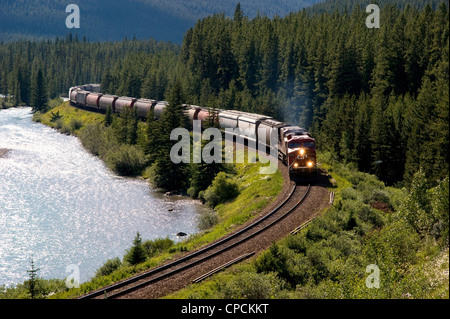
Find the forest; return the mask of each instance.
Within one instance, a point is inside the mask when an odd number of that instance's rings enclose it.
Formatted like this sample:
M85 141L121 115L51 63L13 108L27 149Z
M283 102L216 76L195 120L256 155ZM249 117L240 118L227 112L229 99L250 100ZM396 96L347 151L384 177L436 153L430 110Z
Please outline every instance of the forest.
M186 33L181 46L152 40L125 39L121 42L92 42L70 35L63 39L39 41L20 41L0 45L0 94L9 94L12 105L30 104L31 81L41 69L45 75L48 96L52 98L66 92L70 86L86 83L102 82L102 91L121 95L165 100L175 83L181 83L185 103L225 109L235 109L269 115L281 120L307 128L317 140L319 149L331 151L336 158L345 163L352 163L363 172L373 173L388 185L410 183L413 175L421 166L430 181L437 181L448 174L448 87L449 27L448 5L444 2L437 6L434 1L419 8L407 4L400 9L390 4L381 7L381 29L368 29L364 22L367 15L358 5L349 13L330 13L310 14L305 10L280 18L257 17L249 20L238 5L232 18L219 14L202 19Z
M339 161L355 164L361 171L374 174L388 185L411 181L413 174L422 166L428 179L436 181L448 175L448 22L448 6L443 3L434 11L429 5L420 10L407 5L402 11L390 4L382 8L381 29L368 29L364 24L366 13L357 6L351 13L340 13L309 15L304 11L281 18L270 19L261 17L249 20L238 7L233 19L218 14L201 20L186 33L180 52L177 56L138 54L131 54L120 61L102 77L103 91L122 95L162 99L167 96L167 89L176 81L181 81L186 103L225 109L235 109L269 115L292 124L297 124L310 130L317 140L319 149L331 151ZM172 63L162 63L169 58Z

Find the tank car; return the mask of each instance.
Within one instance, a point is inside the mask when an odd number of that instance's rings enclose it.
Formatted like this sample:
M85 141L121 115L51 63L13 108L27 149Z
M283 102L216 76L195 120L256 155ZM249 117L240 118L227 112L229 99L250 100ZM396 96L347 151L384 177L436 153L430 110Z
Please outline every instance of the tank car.
M159 119L161 116L164 110L168 104L168 102L164 101L160 101L155 105L154 110L155 119Z
M120 113L122 112L126 109L132 109L134 105L134 104L137 100L138 99L127 97L119 97L115 102L114 112L116 113Z
M144 99L138 99L134 104L134 106L137 110L138 116L142 119L146 119L151 109L155 106L157 102L156 100Z
M100 97L99 102L99 108L104 114L108 108L109 107L111 107L114 113L115 111L115 103L118 98L118 96L112 95L104 95Z
M99 93L91 93L87 96L86 101L86 108L90 110L93 110L98 111L99 109L99 101L103 94Z

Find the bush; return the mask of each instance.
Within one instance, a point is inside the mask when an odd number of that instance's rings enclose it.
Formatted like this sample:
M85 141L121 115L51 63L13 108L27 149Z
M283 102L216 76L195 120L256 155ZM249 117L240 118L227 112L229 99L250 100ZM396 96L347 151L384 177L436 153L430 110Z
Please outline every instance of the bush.
M85 127L78 135L84 147L95 156L99 156L103 147L104 147L106 140L101 125L97 123L98 124L90 124Z
M83 122L80 120L75 118L70 121L70 126L72 129L72 131L75 131L81 129L83 125Z
M106 276L110 274L120 267L123 264L117 256L116 258L107 260L102 267L99 268L96 272L95 277L97 277Z
M64 125L64 123L62 119L60 118L58 119L57 119L54 121L52 121L56 124L54 124L54 128L59 129L57 130L61 130Z
M170 239L166 237L167 238L158 238L154 240L149 240L144 242L142 245L146 253L147 257L151 257L161 252L168 251L174 244L174 242Z
M215 178L211 186L207 188L207 189L202 195L205 201L212 207L214 207L221 203L223 203L229 200L234 198L239 195L239 188L237 183L231 179L228 178L226 172L220 172Z
M105 157L105 161L108 167L116 173L122 176L136 176L140 174L146 165L146 161L145 156L142 150L138 147L134 145L121 145L116 149L110 150Z
M32 117L32 120L35 122L40 123L42 119L42 113L39 111L38 111L34 113Z
M213 211L209 212L205 212L198 216L197 223L197 227L201 230L206 230L212 227L218 223L219 217L217 213Z
M219 290L222 298L229 299L267 299L272 297L277 294L277 292L281 290L283 283L273 273L265 274L259 274L251 272L243 272L235 277L231 280L223 281L220 286Z

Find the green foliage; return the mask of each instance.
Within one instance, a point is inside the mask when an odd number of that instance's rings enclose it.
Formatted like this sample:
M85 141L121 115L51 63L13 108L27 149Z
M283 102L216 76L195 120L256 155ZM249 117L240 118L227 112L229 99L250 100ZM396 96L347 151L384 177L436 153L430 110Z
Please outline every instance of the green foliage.
M177 190L187 188L187 181L189 172L187 164L183 163L174 163L171 158L170 153L172 148L176 142L169 139L174 129L187 127L187 118L184 113L183 101L184 97L181 83L177 81L170 90L169 103L163 112L160 119L153 125L151 120L148 121L148 130L153 133L160 134L156 138L149 133L147 148L152 151L155 161L152 167L153 175L152 182L156 187L168 190Z
M108 259L96 272L95 277L107 276L119 268L122 264L121 260L117 257L113 259Z
M33 108L33 112L40 111L45 111L46 109L48 100L47 95L47 89L42 70L40 68L33 79L31 90L30 106Z
M56 113L55 112L54 114L52 110L51 112L51 117L50 122L56 122L62 118L62 114L61 116L58 110ZM38 110L37 112L39 112Z
M206 190L211 184L219 172L227 170L227 165L222 163L223 162L217 163L214 162L210 163L205 163L202 157L201 163L192 163L190 169L191 170L190 177L190 187L188 193L191 197L196 198L200 197L199 193ZM203 149L207 145L207 141L203 140L201 144Z
M124 257L124 262L126 262L131 265L136 265L145 261L147 256L144 248L142 244L142 239L138 231L137 234L133 242L133 246L128 250Z
M218 288L218 294L212 297L218 298L231 299L268 299L274 297L283 285L282 281L279 280L274 273L266 274L258 274L251 272L243 272L229 280L220 282L220 286Z
M149 240L144 242L142 245L144 248L147 258L150 258L158 254L169 250L174 244L174 242L170 239L166 237L167 238L158 238L154 240Z
M437 262L448 253L448 225L448 201L448 177L441 181L437 186L430 189L423 177L423 172L416 175L410 193L386 187L371 175L359 172L344 165L336 163L333 167L333 176L337 181L351 187L337 188L336 196L341 204L334 206L311 222L306 229L294 236L290 236L273 245L248 265L244 265L211 279L199 286L188 289L179 295L201 298L241 298L240 290L234 283L243 279L243 269L253 272L252 279L259 285L265 276L274 276L279 280L271 283L266 289L274 298L313 298L317 299L336 298L444 298L448 293L448 279L441 278L441 274L448 270L448 263ZM430 215L440 216L441 222L432 222L433 227L415 229L405 217L405 207L420 207L419 203L428 209ZM367 288L365 282L367 278L366 266L376 264L380 270L380 288ZM379 203L389 203L389 210L378 210ZM446 238L441 238L442 234L446 234Z
M145 156L142 150L138 147L134 145L120 145L116 150L112 150L108 151L105 155L105 161L109 168L119 175L124 176L139 176L146 165L146 161Z
M225 202L236 197L239 193L239 188L236 182L233 181L232 178L228 177L225 172L220 172L214 179L211 186L207 188L203 195L204 200L212 207L214 207L221 203Z
M104 123L105 127L106 127L110 126L113 122L113 113L112 106L108 105L105 115Z
M72 119L70 122L70 126L72 130L72 131L76 131L82 128L83 126L83 122L79 119Z
M441 181L439 181L437 186L431 189L423 171L419 170L414 176L411 186L410 195L401 210L405 219L418 233L423 235L430 233L437 239L441 239L444 244L448 243L449 221L449 195L448 176Z
M219 219L219 217L217 213L213 211L209 211L199 215L197 221L197 226L200 231L206 230L211 228L218 223Z

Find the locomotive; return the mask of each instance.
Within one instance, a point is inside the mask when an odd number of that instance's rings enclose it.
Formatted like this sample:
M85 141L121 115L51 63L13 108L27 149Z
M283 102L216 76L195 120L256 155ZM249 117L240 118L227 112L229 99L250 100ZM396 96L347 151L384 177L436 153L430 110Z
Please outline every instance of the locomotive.
M269 150L274 144L273 136L277 137L276 143L278 151L278 157L289 169L290 175L311 175L317 173L316 148L316 141L306 129L284 123L268 116L258 114L232 110L212 109L194 105L183 105L192 125L194 120L203 122L210 117L212 112L215 112L221 129L233 129L236 135L240 135L249 141L260 143ZM141 99L102 94L100 84L88 84L69 88L69 98L71 105L93 111L105 113L109 106L114 113L119 113L126 108L136 108L138 116L144 120L152 109L156 120L160 118L168 102L149 99Z

